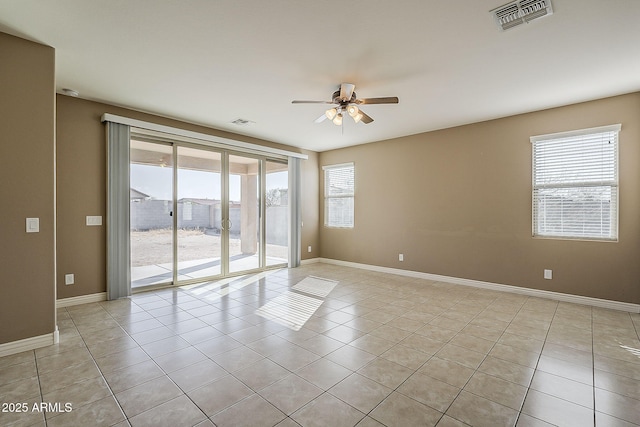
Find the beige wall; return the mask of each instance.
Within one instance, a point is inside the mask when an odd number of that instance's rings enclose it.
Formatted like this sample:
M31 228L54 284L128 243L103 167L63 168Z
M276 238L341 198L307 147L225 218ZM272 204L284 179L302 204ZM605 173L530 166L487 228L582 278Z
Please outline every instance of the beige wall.
M105 125L99 121L103 113L109 113L262 145L309 154L309 160L302 161L303 217L304 226L302 238L303 259L318 255L318 187L317 154L278 144L151 115L100 103L58 95L57 100L57 180L58 202L57 206L58 220L57 248L58 258L58 299L106 291L106 238L105 227L86 227L85 220L86 215L101 215L104 219L106 212L106 168ZM69 273L75 274L75 285L64 285L64 275ZM307 245L312 245L314 252L310 254L306 252Z
M302 260L320 257L319 226L320 228L319 207L319 202L320 194L318 188L319 188L318 153L309 151L304 151L309 156L308 160L302 162L303 166L301 172L301 188L302 198L301 202L302 218L301 255ZM311 246L311 252L308 252L308 246Z
M350 230L325 228L321 212L320 227L321 257L341 260L613 300L640 304L640 93L627 95L364 145L320 153L320 166L353 161L356 169L355 228ZM532 238L531 165L530 136L607 125L621 122L619 171L620 179L619 243L539 239ZM553 269L553 280L543 280L543 269ZM405 262L398 262L398 253L404 253Z
M54 329L54 162L55 89L54 82L54 52L52 48L0 33L0 50L2 58L0 74L0 200L2 211L0 225L0 326L0 344L52 333ZM40 232L26 234L24 221L28 217L37 217L40 221Z

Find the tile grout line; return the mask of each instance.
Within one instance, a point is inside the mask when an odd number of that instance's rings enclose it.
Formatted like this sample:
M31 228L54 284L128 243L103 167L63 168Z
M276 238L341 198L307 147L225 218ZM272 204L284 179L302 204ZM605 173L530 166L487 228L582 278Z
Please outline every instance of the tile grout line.
M79 335L81 338L87 351L90 355L93 362L96 368L100 373L100 377L106 385L110 393L110 395L116 403L124 419L128 422L128 418L127 416L115 395L110 385L107 381L102 370L98 365L92 352L90 351L83 335L78 331ZM109 311L104 308L102 304L98 304L104 312L109 315L109 317L117 323L120 328L126 333L120 325L113 317ZM77 329L77 324L70 312L70 317ZM89 402L86 406L95 402ZM118 421L112 425L114 425L122 421Z
M460 389L460 390L456 395L452 401L452 402L442 413L436 424L436 425L443 419L446 414L446 413L453 403L455 401L462 391L464 387L464 384ZM436 357L437 353L443 348L441 346L441 348L419 367L415 370L414 374L418 372L419 368L420 369L434 357ZM450 343L456 336L461 333L464 328L462 328L454 335L445 342L445 345ZM478 313L470 320L465 324L466 328L471 322L472 321L478 317L480 313L481 313L485 310L482 310L482 311ZM452 308L459 303L460 299L458 299L448 309ZM408 378L400 384L394 391L398 391L396 390L405 383L408 379ZM441 314L437 316L433 319L432 320L436 319L441 316L442 316L442 312ZM471 377L466 381L468 382L473 375L472 373ZM498 298L494 298L492 302L493 302ZM430 405L425 405L427 406L431 408ZM427 323L428 326L431 323ZM453 361L452 361L454 363L458 363ZM461 422L463 421L459 420L457 420ZM477 371L477 369L473 372ZM406 396L410 398L412 397ZM467 423L462 422L465 424ZM465 365L460 365L463 366ZM416 399L411 399L414 400Z
M82 334L78 331L79 335L82 340L85 347L89 353L94 364L100 373L100 379L101 377L109 390L110 394L113 398L126 421L129 422L129 418L124 411L111 386L104 376L102 369L97 365L96 359L92 352L88 348L86 341ZM128 337L135 341L130 335L128 331L124 329L120 323L113 316L109 311L104 308L103 304L100 303L98 304L101 308L118 326ZM160 370L164 371L159 367L155 361L136 341L136 343L141 350L152 360L154 361ZM71 319L73 322L77 331L77 325L71 314L70 315ZM118 352L103 355L100 357L106 357L118 353ZM154 379L140 383L143 384L153 380ZM91 402L82 406L86 406L95 402ZM93 332L98 332L98 333L104 329L101 329ZM132 300L131 303L136 304ZM148 311L142 309L146 312Z
M277 362L269 358L269 356L264 356L263 359L268 359L268 360L286 370L288 373L285 377L290 375L294 375L302 380L307 382L313 386L318 388L323 391L317 397L306 403L299 408L294 411L291 415L285 413L274 405L260 394L260 390L262 390L282 380L283 378L262 388L258 390L254 390L254 389L232 373L229 374L244 384L256 394L261 398L265 400L266 402L285 415L285 418L278 423L280 423L286 419L290 420L298 425L297 421L290 416L296 412L303 409L315 400L324 395L327 394L341 401L351 407L355 410L361 413L362 412L342 400L336 396L334 396L326 390L322 389L304 378L299 376L296 372L318 361L323 360L328 355L339 349L330 352L323 356L318 355L320 354L310 352L320 357L317 360L306 365L299 367L296 371L292 371L286 367ZM318 332L314 331L315 335L309 338L310 339L314 338L318 336L327 336L322 332ZM291 344L303 350L310 351L296 343L286 340ZM247 399L252 396L247 396L240 401L235 403L229 407L231 407L236 405ZM339 348L341 348L349 344L340 341L343 345ZM358 420L358 422L367 417L366 413L362 418ZM277 333L272 333L268 336L277 336ZM354 373L357 371L351 371L351 368L343 367ZM294 285L290 286L287 286L287 289L291 289ZM340 310L338 309L333 309L332 313ZM324 302L328 296L323 299ZM223 411L229 408L227 406ZM250 348L245 344L246 347ZM303 280L304 278L300 279ZM323 318L324 316L320 317Z
M207 415L191 398L187 393L187 392L180 387L169 375L157 362L154 357L149 354L143 347L140 343L133 338L126 329L123 328L117 320L116 321L110 313L109 314L112 318L127 335L130 338L134 341L135 341L139 348L146 354L159 370L163 373L166 378L170 381L182 392L184 396L188 398L194 405L197 408L201 411L205 418L205 420L210 420L210 419ZM113 396L124 415L128 423L130 418L129 418L124 411L120 404L120 403L111 389L111 387L105 379L105 381L109 387L110 391L112 391ZM136 416L143 414L153 409L177 398L178 397L173 398L147 409L139 414L136 414ZM146 313L150 315L151 315L154 320L158 319L154 316L146 309L137 304L134 300L131 300L131 303L135 304L142 309ZM132 387L122 391L124 391L129 390L140 385L146 384L158 378L154 378L149 380ZM154 290L150 291L152 295L155 295L162 299L166 301L166 300L159 295L154 291L152 291ZM148 344L162 340L163 339L158 339L160 340L152 341ZM211 360L207 355L203 353L203 354L206 358ZM183 310L179 308L182 312L186 310ZM179 334L177 334L173 336L179 336ZM192 348L194 346L189 343ZM197 424L201 422L204 422L200 420ZM171 305L174 306L173 302ZM167 326L163 324L163 326L165 326L166 327ZM163 291L166 289L162 289ZM223 368L221 367L221 369L225 369ZM229 373L225 370L225 372ZM211 362L216 362L212 360L213 361Z
M516 423L519 419L523 408L527 398L531 389L531 385L535 376L538 371L539 362L542 356L542 354L547 343L548 336L550 331L553 324L553 320L556 317L558 309L560 303L558 302L556 306L548 328L543 341L543 345L538 356L535 367L533 368L534 372L532 376L526 391L524 399L523 399ZM530 415L524 414L536 419L540 419ZM541 420L539 420L545 422L547 421Z
M44 401L43 400L43 398L42 385L40 379L40 375L38 367L38 360L36 354L36 350L32 350L33 353L35 366L36 370L36 374L38 381L38 386L40 394L40 402ZM43 415L45 426L46 427L48 426L48 420L47 422L46 412L43 412L42 416Z
M185 390L184 390L170 378L166 372L158 365L154 358L150 355L138 344L143 351L150 357L150 359L154 361L158 367L165 375L170 380L180 389L183 393L204 415L206 419L213 423L213 422L209 416L195 403L187 393ZM227 371L226 369L221 366L219 367L224 370L227 374L228 375L239 381L246 386L256 394L262 398L262 397L259 393L243 382L238 378L231 372ZM215 415L245 400L252 396L246 396L246 397L222 410L213 415ZM219 366L211 357L203 353L203 355L214 363ZM219 331L224 335L221 336L229 337L229 338L234 339L228 335L230 334L228 333L223 331ZM238 341L238 342L242 345L236 348L245 347L246 347L250 349L247 345L242 342ZM145 309L141 307L143 310L149 314L155 319L156 317L154 316ZM287 368L283 367L283 369L285 369L291 374L296 374L293 372L288 370ZM267 336L272 336L276 334L272 332ZM161 296L156 294L156 296L161 297L159 298L165 299ZM263 360L269 357L263 356ZM283 414L288 418L290 418L287 414ZM201 300L199 297L195 297L196 299ZM267 401L269 404L273 406L270 402ZM153 409L154 408L150 408L146 411ZM128 335L128 331L125 330L125 331ZM211 325L209 326L211 326L215 328L215 326ZM132 336L131 338L135 341L135 340ZM215 380L211 382L215 382L217 380ZM155 407L160 406L159 404ZM248 305L243 303L242 303L244 305ZM194 346L190 344L190 346L192 346L193 347ZM254 325L252 326L256 326L258 325ZM190 366L194 364L189 365ZM235 317L238 318L240 317ZM221 354L223 353L218 353Z
M416 402L426 406L439 412L441 412L434 408L430 406L418 401L414 399L409 396L407 396L402 393L397 391L405 382L427 363L434 357L435 357L438 352L437 352L432 355L416 369L414 371L410 376L399 384L396 388L391 391L393 392L397 392L410 399ZM462 391L464 388L464 384L463 386L458 393L457 395L456 393L456 398L453 399L451 404L442 412L442 416L439 418L438 423L445 416L447 411ZM461 333L464 328L460 329L462 330L457 331L457 333L446 341L444 343L445 345L451 342L457 335ZM467 326L483 312L488 308L488 307L483 310L477 314L470 320L465 324L465 328ZM380 406L380 404L386 400L386 398L380 402L372 409L367 413L367 416L370 416L371 412L373 412L376 408ZM457 299L453 304L448 307L448 309L450 309L457 305L460 301L460 299ZM440 317L443 316L443 312L434 317L431 321ZM402 341L401 341L397 343L391 348L393 348L398 345L400 345ZM497 298L497 297L492 300L492 304ZM390 319L389 321L383 324L384 325L385 325L391 321ZM484 360L488 354L488 352L483 359ZM427 323L425 326L429 325L431 323ZM478 370L476 369L475 368L474 373ZM403 317L401 316L396 316L396 318L399 317ZM451 362L455 363L460 364L458 363L453 361ZM470 380L471 376L467 382ZM375 357L379 357L381 356L377 356ZM504 335L504 330L503 333ZM495 347L495 342L494 345ZM460 365L463 366L465 365Z
M444 415L451 407L455 401L459 396L462 392L473 376L478 372L479 368L489 355L491 351L506 332L508 328L513 322L513 321L522 310L525 305L531 297L527 296L525 300L513 317L507 326L502 332L498 338L491 347L491 349L487 352L485 356L478 366L474 371L474 372L460 389L460 390L456 396L452 401L443 414ZM527 386L527 392L526 392L515 419L514 425L516 425L521 413L521 411L529 389ZM489 309L489 305L487 307L475 316L472 320L476 319L479 315ZM496 297L492 303L499 299ZM484 398L490 401L491 400L481 396L478 397ZM532 374L532 378L529 383L530 384L533 378ZM541 352L538 357L539 359ZM474 394L476 393L468 392ZM458 420L462 422L464 421ZM534 373L535 375L535 368Z

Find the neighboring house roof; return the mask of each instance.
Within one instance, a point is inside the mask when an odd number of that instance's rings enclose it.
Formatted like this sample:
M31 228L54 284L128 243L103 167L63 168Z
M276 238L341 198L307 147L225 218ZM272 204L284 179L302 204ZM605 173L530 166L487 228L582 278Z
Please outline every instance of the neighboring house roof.
M149 199L151 196L144 193L133 188L130 188L130 199Z
M178 202L189 202L197 204L206 205L216 205L221 203L221 200L211 199L187 198L183 198L178 200Z

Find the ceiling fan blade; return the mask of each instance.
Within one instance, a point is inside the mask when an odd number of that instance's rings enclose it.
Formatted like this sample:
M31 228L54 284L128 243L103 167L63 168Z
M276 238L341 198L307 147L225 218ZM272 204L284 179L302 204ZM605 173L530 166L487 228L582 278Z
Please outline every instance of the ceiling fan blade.
M296 100L292 101L292 104L333 104L333 102L331 101L319 101L301 100Z
M361 105L368 104L366 105L375 104L396 104L400 103L398 97L381 97L377 98L366 98L358 99L354 102L357 104L363 104Z
M320 123L324 121L324 120L328 118L327 117L325 113L322 114L322 115L315 120L314 119L314 123Z
M361 110L359 110L359 113L362 114L362 117L360 121L366 124L368 124L374 121L374 119L369 116Z
M351 99L352 95L355 88L355 85L347 83L342 83L340 87L340 99L346 101L352 100Z

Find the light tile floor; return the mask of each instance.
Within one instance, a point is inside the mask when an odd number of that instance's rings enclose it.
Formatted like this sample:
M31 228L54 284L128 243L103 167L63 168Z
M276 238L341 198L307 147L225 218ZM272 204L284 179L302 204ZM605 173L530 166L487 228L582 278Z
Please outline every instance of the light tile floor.
M259 426L544 426L640 426L640 315L324 264L313 264L290 270L280 270L223 282L136 294L128 299L58 309L61 344L0 358L0 425L5 426ZM288 317L297 316L304 325L298 332L279 323L273 311L270 320L255 314L258 309L289 291L320 298L292 288L309 275L339 281L315 312L307 307L281 307ZM60 404L47 412L32 411L34 403ZM16 412L11 403L26 403L27 412ZM64 403L71 403L71 412L64 412Z

